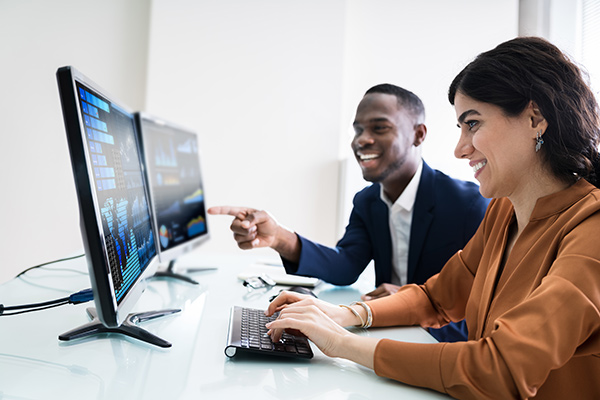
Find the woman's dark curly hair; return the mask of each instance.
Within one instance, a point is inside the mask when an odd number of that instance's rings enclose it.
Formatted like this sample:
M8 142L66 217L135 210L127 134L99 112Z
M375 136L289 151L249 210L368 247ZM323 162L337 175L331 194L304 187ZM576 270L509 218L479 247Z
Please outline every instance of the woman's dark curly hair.
M459 92L478 101L493 104L500 107L507 116L518 116L532 100L549 124L543 136L544 143L540 152L545 161L555 175L566 182L573 183L581 177L600 188L600 163L598 149L600 141L600 121L598 104L594 95L587 83L587 76L563 53L555 46L542 38L532 37L521 37L503 43L491 50L480 54L457 75L450 86L448 96L450 103L454 105L455 96Z

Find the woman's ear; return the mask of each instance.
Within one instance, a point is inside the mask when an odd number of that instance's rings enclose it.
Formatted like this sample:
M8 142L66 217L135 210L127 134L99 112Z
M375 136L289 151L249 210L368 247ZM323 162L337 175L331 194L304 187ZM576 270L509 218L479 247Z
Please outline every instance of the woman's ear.
M539 108L535 102L531 101L528 107L529 116L531 121L531 127L537 131L541 130L543 134L547 128L548 124L545 118L542 114Z

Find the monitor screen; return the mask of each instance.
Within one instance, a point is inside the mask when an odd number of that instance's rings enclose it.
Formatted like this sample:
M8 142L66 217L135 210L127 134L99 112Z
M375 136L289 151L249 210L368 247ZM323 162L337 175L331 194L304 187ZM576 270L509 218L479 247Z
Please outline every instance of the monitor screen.
M198 140L196 132L144 113L137 113L136 117L139 127L145 170L149 184L151 202L160 252L160 258L163 263L172 260L178 256L191 250L208 239L208 229L206 221L205 196L200 164Z
M62 107L81 215L81 226L98 316L105 326L120 326L146 286L145 279L153 275L157 267L157 250L139 149L134 114L86 77L72 67L62 67L57 72L57 76Z

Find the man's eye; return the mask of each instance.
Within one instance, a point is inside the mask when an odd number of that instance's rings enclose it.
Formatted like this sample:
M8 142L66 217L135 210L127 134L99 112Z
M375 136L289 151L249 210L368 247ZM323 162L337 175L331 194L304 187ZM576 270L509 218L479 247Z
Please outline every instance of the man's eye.
M374 126L373 127L373 131L378 132L382 132L388 129L388 127L386 126L380 125L376 125Z

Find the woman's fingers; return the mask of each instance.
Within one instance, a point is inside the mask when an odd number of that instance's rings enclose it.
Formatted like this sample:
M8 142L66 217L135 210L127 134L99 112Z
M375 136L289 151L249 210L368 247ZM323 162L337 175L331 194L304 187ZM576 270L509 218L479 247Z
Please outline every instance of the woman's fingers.
M296 303L303 300L309 299L314 297L308 295L304 295L299 293L287 291L282 291L269 305L265 313L267 316L271 316L276 312L280 311L288 306L288 305Z
M306 336L325 354L331 356L336 354L336 346L340 341L342 336L349 333L330 318L314 304L307 304L301 305L298 303L283 309L276 320L266 325L270 329L269 333L274 341L278 341L284 331L292 329L300 332Z

